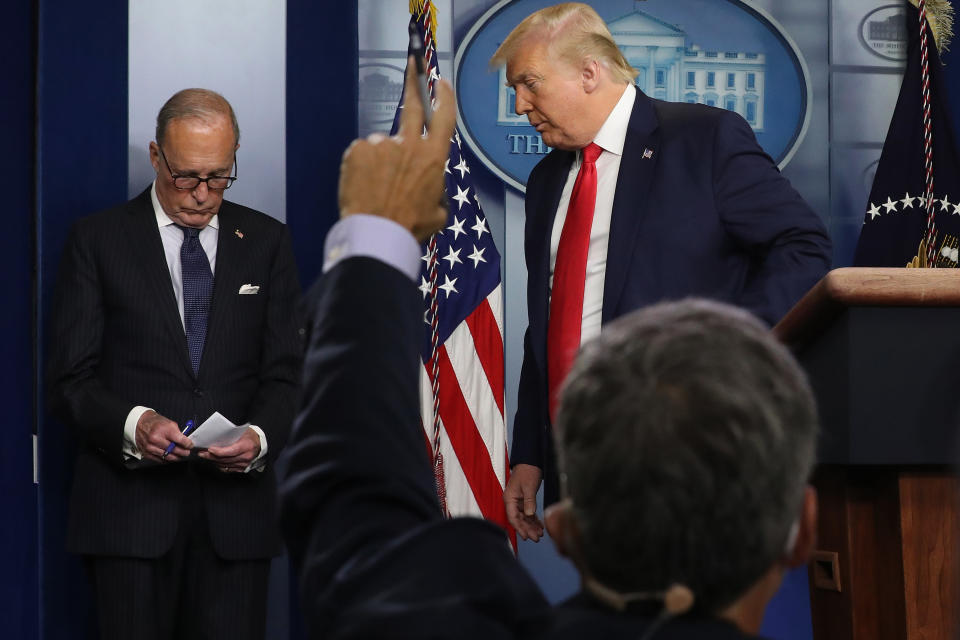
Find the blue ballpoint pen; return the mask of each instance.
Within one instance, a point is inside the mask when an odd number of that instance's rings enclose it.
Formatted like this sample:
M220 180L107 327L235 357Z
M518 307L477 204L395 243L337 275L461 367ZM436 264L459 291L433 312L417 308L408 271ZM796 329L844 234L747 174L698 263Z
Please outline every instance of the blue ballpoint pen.
M194 428L195 422L191 419L186 422L183 430L181 435L187 436ZM168 446L165 451L162 455L162 459L165 459L174 449L177 443L171 442Z

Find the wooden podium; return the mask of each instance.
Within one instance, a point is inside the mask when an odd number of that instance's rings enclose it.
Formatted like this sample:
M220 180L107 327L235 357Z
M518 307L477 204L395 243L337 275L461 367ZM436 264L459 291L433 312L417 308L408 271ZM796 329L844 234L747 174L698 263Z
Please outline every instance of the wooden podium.
M815 478L820 506L817 552L810 568L810 590L815 640L955 640L958 636L960 528L958 524L960 494L953 468L960 460L957 435L960 422L960 270L940 269L847 268L830 271L773 330L793 350L809 375L819 406L822 427Z

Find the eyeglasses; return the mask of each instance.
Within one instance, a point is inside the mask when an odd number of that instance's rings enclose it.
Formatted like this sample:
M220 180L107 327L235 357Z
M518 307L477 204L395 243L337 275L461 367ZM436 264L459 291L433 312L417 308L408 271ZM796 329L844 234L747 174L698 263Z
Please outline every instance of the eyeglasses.
M174 183L175 188L179 190L190 190L194 189L202 182L206 183L208 189L220 191L230 188L239 175L227 176L210 176L205 178L201 178L196 176L182 176L174 174L161 148L158 143L157 147L161 156ZM235 152L233 162L235 171L238 175L238 166Z

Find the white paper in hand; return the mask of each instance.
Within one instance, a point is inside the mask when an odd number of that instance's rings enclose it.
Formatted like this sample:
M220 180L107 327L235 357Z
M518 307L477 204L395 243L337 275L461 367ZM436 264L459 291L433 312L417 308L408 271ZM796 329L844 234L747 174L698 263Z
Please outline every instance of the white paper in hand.
M235 442L244 434L248 427L247 425L236 425L218 412L215 412L195 430L189 436L193 443L195 448L208 448L212 446L226 446Z

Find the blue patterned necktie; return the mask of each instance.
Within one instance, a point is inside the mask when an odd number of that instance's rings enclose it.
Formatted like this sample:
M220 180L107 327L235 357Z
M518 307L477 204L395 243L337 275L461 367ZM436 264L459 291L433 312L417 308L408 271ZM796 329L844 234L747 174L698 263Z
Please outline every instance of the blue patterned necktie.
M198 374L208 323L208 315L213 286L213 278L208 258L199 240L200 229L178 226L185 236L180 250L184 311L184 322L189 352L194 373Z

